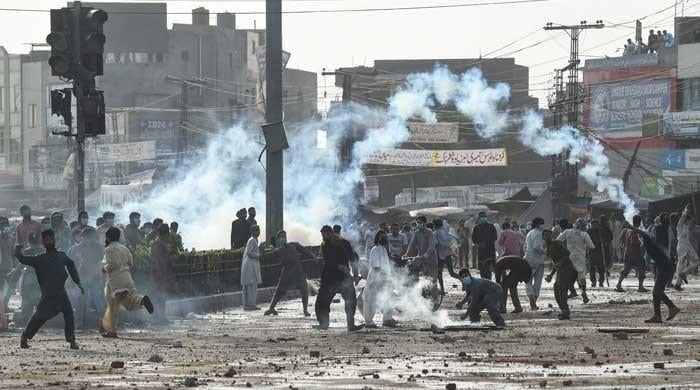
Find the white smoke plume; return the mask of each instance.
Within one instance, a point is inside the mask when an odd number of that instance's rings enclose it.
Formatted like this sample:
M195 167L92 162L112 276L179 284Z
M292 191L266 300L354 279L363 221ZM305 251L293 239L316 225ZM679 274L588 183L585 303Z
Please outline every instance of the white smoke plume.
M509 85L501 83L490 86L478 69L471 69L460 75L453 74L446 67L438 66L431 72L408 75L405 85L390 97L385 111L354 104L332 111L326 119L309 121L290 131L290 148L285 154L285 223L292 239L307 243L317 242L319 226L333 222L349 224L358 203L356 188L363 180L362 166L368 155L378 150L394 147L409 138L406 120L417 118L429 122L436 122L435 106L453 106L473 122L477 132L482 138L495 139L509 126L520 124L520 142L544 157L570 151L569 163L584 163L579 173L599 191L607 192L612 200L624 205L627 219L636 211L632 200L624 193L621 181L610 176L609 163L601 144L570 127L553 130L544 128L540 114L530 112L518 119L502 108L510 97ZM212 137L207 149L177 179L159 188L143 201L125 206L119 216L124 220L130 211L138 210L148 219L159 217L180 222L187 245L202 249L228 247L229 225L237 209L255 205L259 212L258 222L264 226L265 170L256 160L261 147L255 142L261 139L259 129L243 123ZM343 138L364 128L361 141L355 143L350 168L339 170L337 147ZM328 145L326 149L316 149L315 134L320 128L328 132Z
M638 213L633 200L624 192L624 185L621 179L610 176L609 159L604 153L604 148L597 139L586 137L577 129L570 126L565 126L556 130L544 128L542 115L533 111L529 111L523 116L520 137L522 143L543 157L558 155L564 152L569 151L568 164L584 163L579 173L589 184L594 186L598 192L607 192L611 200L615 201L623 206L625 218L631 222L634 215Z

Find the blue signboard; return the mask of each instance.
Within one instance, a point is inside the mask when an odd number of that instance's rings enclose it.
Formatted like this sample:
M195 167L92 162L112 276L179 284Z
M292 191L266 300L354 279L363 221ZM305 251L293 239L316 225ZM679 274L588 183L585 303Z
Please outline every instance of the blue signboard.
M662 157L662 170L679 170L686 169L686 155L684 149L671 149L663 152Z
M658 80L644 80L595 85L590 86L590 100L589 119L590 127L595 131L604 132L609 137L638 137L642 135L642 129L644 122L645 116L653 116L656 121L666 113L670 111L671 97L671 79L660 79Z

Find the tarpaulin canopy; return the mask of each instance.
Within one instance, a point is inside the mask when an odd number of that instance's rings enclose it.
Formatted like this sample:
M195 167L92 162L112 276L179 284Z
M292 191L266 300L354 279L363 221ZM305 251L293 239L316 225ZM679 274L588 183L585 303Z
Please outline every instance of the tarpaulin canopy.
M542 218L546 221L553 221L554 216L552 205L552 193L550 188L548 188L536 199L534 203L529 206L517 219L519 224L525 224L532 221L534 218L538 217Z

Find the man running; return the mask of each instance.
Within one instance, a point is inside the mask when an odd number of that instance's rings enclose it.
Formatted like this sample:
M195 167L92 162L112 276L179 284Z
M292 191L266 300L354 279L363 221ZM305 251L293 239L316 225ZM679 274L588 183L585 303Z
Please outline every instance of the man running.
M341 294L345 303L345 309L348 331L356 331L361 329L365 326L354 325L354 317L357 304L353 279L350 272L350 255L341 241L335 234L331 226L325 225L321 230L323 241L321 248L324 265L321 276L321 282L315 305L316 316L319 323L318 328L322 330L328 329L330 322L330 304L337 293Z
M672 302L665 293L666 286L673 277L673 263L663 249L651 239L647 233L639 229L635 230L641 235L647 254L651 257L654 262L655 268L655 281L652 293L654 313L653 317L643 322L648 323L662 323L660 304L663 302L668 307L669 313L667 321L671 320L679 314L681 310L676 306Z
M568 303L568 292L570 287L576 281L577 273L573 263L570 257L570 252L566 247L562 241L554 240L552 232L548 230L544 230L542 236L546 246L546 255L551 258L554 264L554 268L551 274L547 276L547 282L551 281L552 276L556 273L556 279L554 285L554 293L556 302L560 309L559 320L568 320L570 317L570 311ZM585 290L582 295L585 295Z

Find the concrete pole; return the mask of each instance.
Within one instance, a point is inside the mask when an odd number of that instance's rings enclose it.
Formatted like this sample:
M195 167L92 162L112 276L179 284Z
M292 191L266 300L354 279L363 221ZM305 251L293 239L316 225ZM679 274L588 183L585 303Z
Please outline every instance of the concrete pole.
M266 0L266 103L265 118L267 123L281 122L283 118L282 87L282 0ZM283 228L283 151L272 152L268 150L266 154L266 240L270 240L277 232Z

